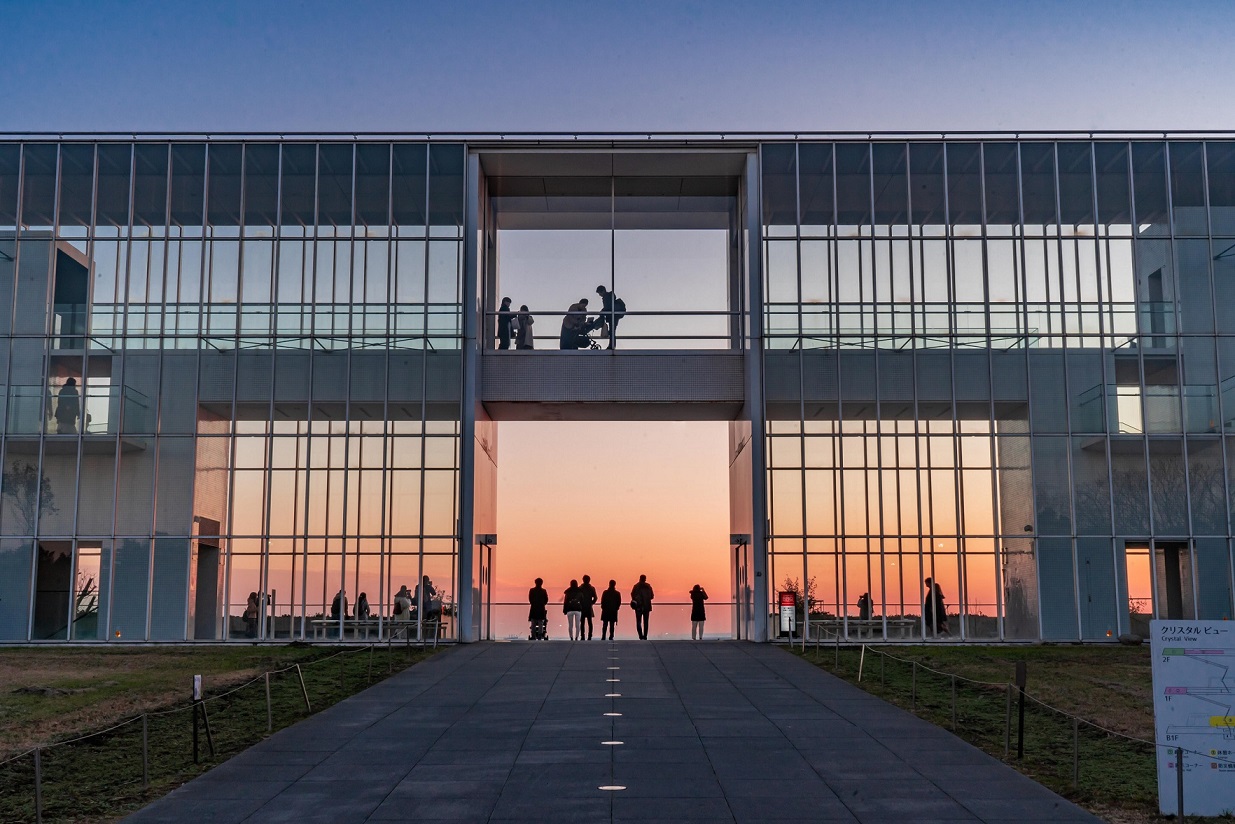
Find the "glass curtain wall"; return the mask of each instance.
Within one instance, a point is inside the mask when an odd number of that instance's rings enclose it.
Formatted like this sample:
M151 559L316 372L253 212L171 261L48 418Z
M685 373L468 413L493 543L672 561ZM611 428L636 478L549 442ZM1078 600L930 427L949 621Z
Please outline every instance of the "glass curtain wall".
M1235 327L1223 318L1235 270L1235 144L1223 141L1004 141L779 143L762 145L765 368L773 585L807 594L810 618L825 631L896 639L943 633L927 609L926 577L943 589L949 635L958 638L1105 639L1130 630L1142 609L1163 617L1228 618L1231 610L1229 430L1235 396ZM1153 589L1155 598L1129 597Z
M0 496L0 639L159 640L310 637L325 632L335 594L344 591L352 616L358 592L365 592L374 619L388 620L394 593L428 575L448 605L454 596L459 465L464 147L457 143L267 142L133 142L0 144L0 413L4 426Z

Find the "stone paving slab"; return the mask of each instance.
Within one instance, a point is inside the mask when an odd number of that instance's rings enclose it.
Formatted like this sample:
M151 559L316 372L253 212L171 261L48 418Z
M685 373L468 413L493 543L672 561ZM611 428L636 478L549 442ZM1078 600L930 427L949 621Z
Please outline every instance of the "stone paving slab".
M455 647L275 735L126 819L137 824L202 820L222 824L323 821L514 822L799 821L830 822L1098 822L1093 816L950 734L772 646L733 642L564 642L478 644Z

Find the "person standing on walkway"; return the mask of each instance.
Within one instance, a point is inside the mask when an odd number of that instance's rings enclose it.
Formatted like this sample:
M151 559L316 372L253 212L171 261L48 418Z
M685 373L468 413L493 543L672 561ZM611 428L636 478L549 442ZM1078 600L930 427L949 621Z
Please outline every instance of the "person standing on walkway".
M547 636L546 630L547 622L547 606L549 599L548 593L543 587L543 582L542 578L536 578L534 587L530 589L528 594L529 606L530 640L545 640Z
M564 592L563 611L567 618L568 624L568 634L571 641L576 640L580 629L580 623L582 604L578 580L572 579L569 586Z
M367 593L361 591L355 606L355 617L357 621L366 621L370 620L371 614L371 608L367 598Z
M606 639L606 633L609 640L614 640L614 632L622 600L621 595L616 588L616 580L610 580L608 588L602 593L601 600L602 639Z
M535 321L527 305L521 305L516 321L517 325L515 344L517 350L529 350L534 349L534 340L532 329Z
M586 626L586 640L593 639L594 626L593 622L594 616L594 606L598 599L596 588L590 584L590 576L585 574L582 579L583 583L579 588L581 609L580 640L585 640L584 631Z
M946 605L942 588L929 577L924 580L926 591L923 607L923 618L926 629L930 634L935 636L948 633Z
M635 613L638 636L642 640L647 640L648 632L649 615L652 609L652 603L654 596L654 592L645 575L640 575L639 582L632 588L630 604Z
M596 292L601 298L602 308L596 323L597 328L603 328L603 324L608 324L609 330L608 334L609 340L607 349L616 349L616 331L618 323L625 315L626 307L624 301L603 285L598 285Z
M692 629L692 640L703 640L704 626L706 620L705 601L709 599L706 591L697 583L690 592L690 596L692 603L691 617Z
M858 615L859 620L866 621L870 620L872 616L872 603L868 592L864 592L857 601Z
M57 434L77 434L77 425L81 409L80 398L75 377L69 377L56 395L57 403L54 415Z
M393 620L402 621L410 621L412 602L411 592L406 585L402 585L400 589L395 595L393 603Z
M509 350L514 332L515 314L511 309L511 298L504 296L497 314L498 350Z

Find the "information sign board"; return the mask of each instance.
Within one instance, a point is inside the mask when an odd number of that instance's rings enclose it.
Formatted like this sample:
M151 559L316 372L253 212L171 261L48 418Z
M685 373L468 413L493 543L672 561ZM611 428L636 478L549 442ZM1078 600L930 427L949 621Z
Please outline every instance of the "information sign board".
M1235 671L1235 623L1228 621L1151 621L1152 674L1157 748L1157 769L1160 810L1165 816L1178 810L1177 747L1185 750L1182 762L1185 815L1215 816L1235 809Z
M780 632L783 634L791 634L795 632L796 628L796 594L791 591L784 591L779 593L779 602Z

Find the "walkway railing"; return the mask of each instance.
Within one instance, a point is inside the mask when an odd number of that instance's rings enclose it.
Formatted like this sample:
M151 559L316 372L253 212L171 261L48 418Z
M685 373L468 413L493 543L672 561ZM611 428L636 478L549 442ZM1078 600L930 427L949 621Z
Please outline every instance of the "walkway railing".
M621 349L741 349L742 313L725 310L628 311L619 316L602 312L598 305L585 313L531 310L534 348L540 350L559 350L564 338L568 338L568 349L606 348L610 342L610 334L616 318L616 345ZM486 348L495 349L499 346L497 333L499 312L488 312L485 317L488 340ZM573 313L577 317L576 334L563 336L562 321ZM509 349L516 350L516 341L512 339ZM518 309L517 305L512 311L517 319ZM573 347L569 346L570 339L576 342Z

